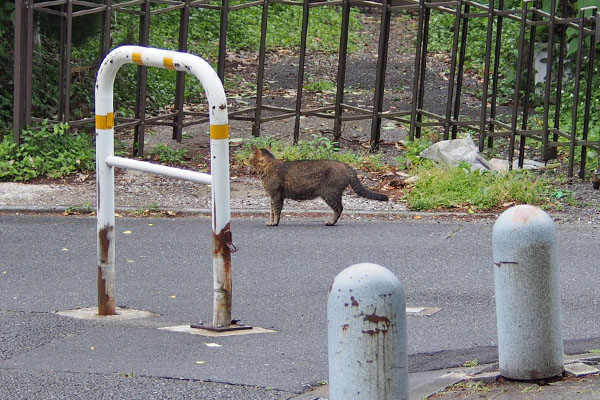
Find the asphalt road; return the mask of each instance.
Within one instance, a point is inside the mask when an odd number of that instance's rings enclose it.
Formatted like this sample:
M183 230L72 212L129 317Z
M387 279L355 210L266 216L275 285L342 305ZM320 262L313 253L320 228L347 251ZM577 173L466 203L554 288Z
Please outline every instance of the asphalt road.
M67 398L74 391L87 398L104 398L114 392L125 398L182 398L176 393L195 393L188 398L285 399L327 379L327 322L326 309L328 289L337 273L354 263L371 262L385 266L398 276L403 285L408 307L432 307L442 309L431 316L408 316L409 368L411 372L447 368L476 358L481 362L496 361L496 331L491 240L493 221L402 219L396 221L343 219L334 227L325 227L319 219L283 220L279 227L265 227L264 218L232 220L233 239L239 251L233 255L233 317L253 326L272 329L274 333L212 338L157 329L212 320L212 271L210 219L204 218L152 219L118 218L116 224L117 304L122 307L150 311L158 316L124 321L102 321L73 319L57 315L57 311L96 306L96 253L95 218L0 215L0 398L39 398L40 394L51 393L57 398ZM594 224L558 224L563 328L566 353L578 353L600 348L600 325L597 245L600 233Z

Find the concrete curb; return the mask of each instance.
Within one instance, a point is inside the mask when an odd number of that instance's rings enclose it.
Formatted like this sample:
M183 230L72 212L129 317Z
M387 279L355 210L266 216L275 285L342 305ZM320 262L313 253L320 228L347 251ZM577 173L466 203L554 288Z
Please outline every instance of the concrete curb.
M354 215L365 216L424 217L462 217L485 218L493 218L497 217L498 213L481 213L471 214L464 212L423 212L417 211L361 210L345 209L341 217ZM55 214L62 214L71 210L85 215L85 209L71 206L46 206L28 205L24 206L0 205L0 212L13 213L32 213ZM171 212L188 215L211 216L211 210L207 208L176 208L160 207L151 211L160 212ZM331 214L331 209L320 209L286 210L283 214L296 216L305 215L320 215ZM263 215L268 215L269 209L254 208L248 209L235 209L231 209L231 214L240 216ZM141 207L115 207L116 212L132 212L139 211ZM90 210L95 212L95 209Z

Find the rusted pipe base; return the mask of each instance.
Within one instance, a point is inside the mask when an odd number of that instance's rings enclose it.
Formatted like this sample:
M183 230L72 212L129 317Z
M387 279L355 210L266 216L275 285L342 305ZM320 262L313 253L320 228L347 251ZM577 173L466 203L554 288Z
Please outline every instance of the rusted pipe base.
M195 324L190 324L190 328L207 330L215 332L224 332L242 330L247 330L252 329L252 326L245 325L239 324L234 324L227 326L223 326L203 325L202 323L197 325Z

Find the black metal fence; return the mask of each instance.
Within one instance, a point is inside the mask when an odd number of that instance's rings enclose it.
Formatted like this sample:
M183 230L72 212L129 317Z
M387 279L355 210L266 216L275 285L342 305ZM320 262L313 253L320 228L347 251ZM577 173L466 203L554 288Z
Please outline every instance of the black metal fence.
M574 176L576 150L580 150L579 177L584 178L586 154L589 148L599 151L599 139L590 140L593 76L598 72L595 57L600 39L600 15L595 7L582 8L575 15L566 0L551 0L550 11L544 11L537 0L525 0L521 9L505 9L504 0L475 1L467 0L389 0L371 1L349 0L258 0L230 4L228 0L135 0L127 1L105 0L100 4L79 0L15 0L14 111L14 137L18 140L21 130L31 123L45 118L69 123L73 126L93 123L93 118L73 120L70 108L72 35L73 19L88 14L100 13L103 17L99 53L104 56L110 49L111 14L116 13L132 13L140 16L139 45L149 45L150 18L158 13L177 12L181 18L177 51L187 51L190 9L207 8L219 10L221 17L217 74L223 79L226 66L226 37L229 14L245 7L262 7L261 32L256 83L256 98L253 106L230 111L230 118L252 122L252 135L260 136L262 122L295 117L294 142L299 138L301 116L316 116L333 120L334 138L340 138L343 122L361 119L371 121L371 147L379 147L382 120L388 119L409 125L409 140L421 137L422 128L433 126L442 130L442 139L455 138L461 129L478 135L480 148L492 147L496 137L508 140L508 157L511 167L517 151L518 167L523 165L527 137L541 143L540 159L549 160L557 157L557 148L565 146L569 149L568 176ZM277 107L263 103L263 90L269 5L276 3L303 8L295 107ZM311 8L320 6L339 7L342 17L335 100L332 104L317 108L302 108L307 37ZM379 10L381 20L372 107L364 108L345 102L344 96L350 11L355 5ZM32 116L32 68L34 13L49 13L61 16L60 100L58 116ZM404 12L418 13L418 28L415 49L412 101L398 110L383 110L391 15ZM146 115L147 68L140 65L138 69L137 102L134 118L116 118L117 127L133 127L137 154L142 156L145 130L148 125L167 125L173 128L173 139L181 141L183 127L206 122L207 116L183 110L185 75L178 72L174 101L174 111L156 116ZM432 13L444 13L454 17L454 26L445 112L433 112L425 91L429 35L435 27L430 23ZM476 117L461 108L466 50L469 45L470 22L476 18L487 22L484 67L481 86L481 104ZM505 71L501 71L500 55L504 40L502 26L506 21L519 24L518 59L511 68L516 76L509 113L499 114L499 80ZM545 79L541 89L543 101L537 124L531 125L531 98L536 90L534 86L536 38L544 28ZM562 126L560 120L562 93L572 84L573 107L570 127ZM576 49L567 45L567 35L577 34ZM575 67L565 65L568 52L575 53ZM583 120L579 118L579 104L583 104Z

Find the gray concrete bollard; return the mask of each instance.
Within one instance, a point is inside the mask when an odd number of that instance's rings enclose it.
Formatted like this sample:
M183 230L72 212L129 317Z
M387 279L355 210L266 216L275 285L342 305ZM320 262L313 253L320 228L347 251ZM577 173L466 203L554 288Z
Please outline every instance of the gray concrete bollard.
M328 349L329 371L329 400L385 400L408 399L408 382L405 299L404 291L397 277L387 269L375 264L363 263L350 266L337 275L331 288L328 300Z
M496 221L493 230L493 253L500 374L505 377L520 380L542 379L561 375L564 366L560 308L559 277L557 254L557 239L554 223L549 215L537 207L526 205L518 205L503 212Z

